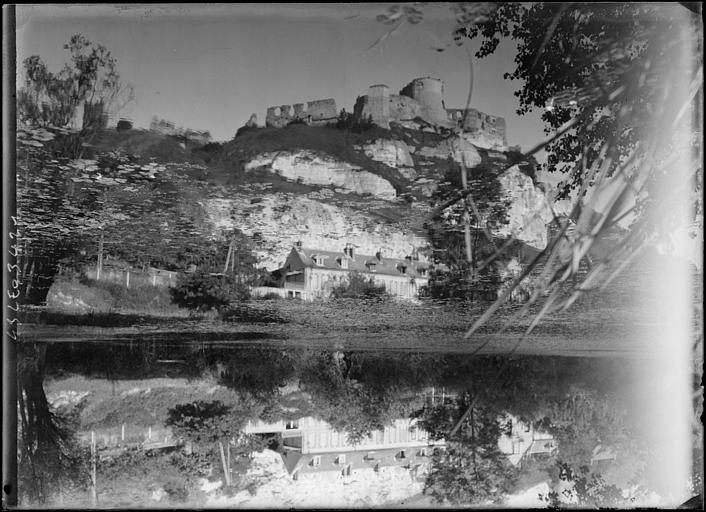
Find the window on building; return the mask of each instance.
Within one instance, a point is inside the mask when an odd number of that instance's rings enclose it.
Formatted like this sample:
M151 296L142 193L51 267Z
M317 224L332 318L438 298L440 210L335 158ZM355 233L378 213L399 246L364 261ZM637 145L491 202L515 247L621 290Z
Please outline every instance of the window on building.
M301 299L301 292L297 292L299 291L295 292L295 298L297 298Z
M317 467L321 465L321 457L317 455L318 456L314 456L312 460L312 465L315 467Z
M397 267L399 271L399 272L403 274L406 274L407 267L404 265L400 264L399 263Z
M376 270L376 263L372 262L368 262L367 261L366 266L369 272L375 272Z
M531 430L531 425L529 423L525 423L524 427L524 431L526 432L530 432Z
M339 454L336 459L336 463L339 464L345 464L346 462L346 455L344 454Z
M294 295L293 291L288 291L287 293L287 297L289 298L293 298L294 296Z
M293 429L297 429L299 428L298 421L288 421L286 424L286 429L288 430Z

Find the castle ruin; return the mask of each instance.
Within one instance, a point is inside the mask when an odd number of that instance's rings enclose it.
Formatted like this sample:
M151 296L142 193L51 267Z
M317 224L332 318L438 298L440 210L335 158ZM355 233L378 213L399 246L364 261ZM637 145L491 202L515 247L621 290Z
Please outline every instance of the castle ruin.
M391 94L388 85L379 84L370 86L368 94L358 97L354 109L354 116L358 119L370 119L379 126L389 128L389 122L406 123L419 118L430 124L447 128L459 127L473 135L482 136L494 144L506 146L506 127L504 118L486 114L475 109L447 109L443 100L444 91L444 82L436 78L426 77L415 79L404 87L397 95Z
M266 127L272 127L281 128L294 121L300 121L310 125L324 125L335 122L338 117L338 113L334 99L327 99L311 101L305 104L301 103L290 105L272 106L267 109L266 118Z
M359 96L356 101L353 114L356 120L371 119L373 123L384 128L389 128L390 122L403 124L413 122L420 119L434 126L449 128L460 128L465 132L483 139L493 146L507 146L505 119L484 113L472 108L466 109L447 109L444 102L444 82L438 78L425 77L414 79L397 94L390 94L389 86L382 84L371 85L367 95ZM267 109L266 126L280 128L294 122L301 122L311 125L318 126L336 123L338 112L334 98L290 105L271 106Z

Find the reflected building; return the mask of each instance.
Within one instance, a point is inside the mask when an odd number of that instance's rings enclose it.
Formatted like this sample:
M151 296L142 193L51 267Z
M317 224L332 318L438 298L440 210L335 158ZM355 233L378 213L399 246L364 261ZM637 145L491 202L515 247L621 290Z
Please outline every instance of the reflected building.
M246 434L265 434L276 435L280 444L279 450L288 473L295 479L324 472L339 472L343 477L362 472L377 471L384 467L403 467L416 472L426 465L434 451L443 448L445 441L430 439L428 432L418 427L414 419L398 419L383 429L372 432L357 444L350 443L346 433L337 431L327 422L311 417L306 417L298 420L267 423L260 421L249 421L244 430Z
M426 431L418 427L416 419L398 419L381 430L375 430L355 444L350 442L346 433L336 431L328 422L312 417L306 417L296 420L267 423L260 420L248 422L244 430L248 434L268 434L276 437L285 468L294 479L326 472L339 472L343 477L358 473L379 470L384 467L401 467L412 470L416 474L426 469L431 456L446 445L445 440L433 440ZM507 415L500 420L506 429L498 440L498 447L514 466L518 466L529 457L538 454L551 455L557 451L558 444L551 434L538 429L514 416Z

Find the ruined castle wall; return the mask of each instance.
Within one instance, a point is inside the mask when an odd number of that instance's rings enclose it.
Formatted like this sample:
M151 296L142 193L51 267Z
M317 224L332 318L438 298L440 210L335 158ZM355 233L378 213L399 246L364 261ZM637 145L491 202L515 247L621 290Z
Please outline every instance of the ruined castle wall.
M418 117L423 117L424 112L421 104L415 100L406 96L396 95L389 96L389 110L390 120L395 121L410 121Z
M369 95L358 97L354 109L354 116L358 119L365 119L372 117L373 122L379 126L389 129L389 122L394 121L398 122L405 121L409 121L422 116L423 111L421 105L415 100L406 96L392 95L379 96Z
M325 124L331 122L335 122L338 116L336 104L334 99L326 99L322 100L319 100L308 102L306 114L309 121L313 124Z
M286 105L272 106L267 109L266 120L266 126L280 128L285 126L291 122L296 120L300 120L312 125L321 125L335 122L338 116L335 99L325 99L312 101L306 104L300 103L292 105Z
M409 97L415 100L421 105L422 111L421 117L428 122L439 125L444 126L448 125L448 117L443 101L444 85L442 81L434 78L427 77L415 79L411 82L400 91L400 95Z
M293 113L293 109L291 105L281 105L279 106L272 106L267 109L266 118L266 126L280 128L285 126L294 119Z
M471 108L466 111L465 109L447 109L448 117L450 121L463 128L463 130L471 133L485 136L485 137L502 145L507 145L506 138L506 126L504 118L487 114ZM466 114L464 121L464 112Z

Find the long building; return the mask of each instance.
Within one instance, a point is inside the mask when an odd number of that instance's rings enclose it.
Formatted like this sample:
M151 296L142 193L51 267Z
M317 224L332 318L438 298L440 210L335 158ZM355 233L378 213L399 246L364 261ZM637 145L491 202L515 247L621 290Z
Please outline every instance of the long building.
M366 279L372 279L375 284L382 285L394 297L402 299L415 299L418 295L419 289L428 284L428 274L431 267L429 263L412 256L403 259L385 257L381 251L374 255L357 254L351 244L347 244L341 252L327 251L311 248L305 248L296 243L287 257L283 267L276 272L279 277L279 287L260 287L253 290L253 295L262 295L266 293L277 293L284 297L308 300L327 297L333 288L349 281L351 273L357 272Z

